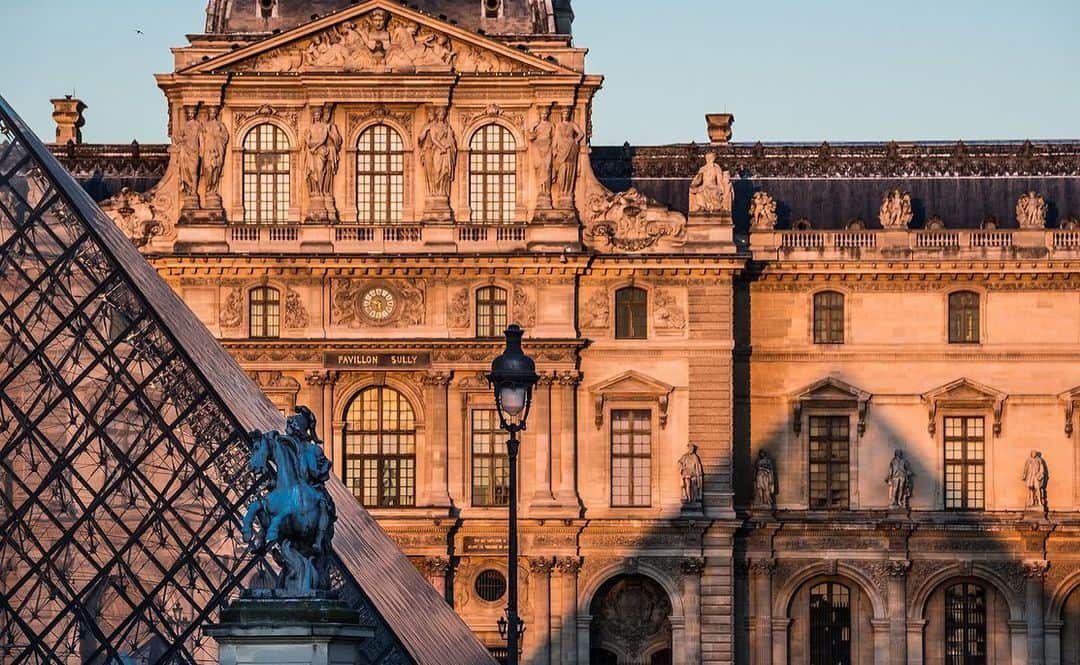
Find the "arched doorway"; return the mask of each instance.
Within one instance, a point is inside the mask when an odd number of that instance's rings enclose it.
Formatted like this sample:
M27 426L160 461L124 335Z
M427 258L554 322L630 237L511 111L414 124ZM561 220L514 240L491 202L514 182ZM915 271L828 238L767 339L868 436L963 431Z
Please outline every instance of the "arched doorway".
M1061 629L1061 665L1080 665L1080 586L1071 592L1062 607L1061 612L1061 619L1063 623Z
M925 608L926 629L924 635L924 665L1008 665L1012 659L1009 629L1009 608L1007 599L991 584L975 578L960 578L948 581L938 586L930 596Z
M597 592L590 607L592 618L590 629L590 665L672 665L672 632L670 620L672 606L666 592L653 580L642 574L617 575L604 583Z
M872 627L873 608L869 597L857 584L843 577L829 576L816 578L803 584L793 596L788 611L790 620L788 661L790 665L868 665L874 662L874 641Z

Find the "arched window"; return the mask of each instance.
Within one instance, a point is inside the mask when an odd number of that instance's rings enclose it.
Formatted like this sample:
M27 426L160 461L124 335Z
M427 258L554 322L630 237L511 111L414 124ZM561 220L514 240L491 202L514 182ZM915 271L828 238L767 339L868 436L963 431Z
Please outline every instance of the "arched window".
M344 445L345 482L354 495L358 497L366 507L398 507L415 505L415 452L416 428L414 410L403 394L389 387L371 387L360 392L348 405L345 418Z
M971 583L959 583L947 588L945 598L945 665L983 665L987 662L986 617L986 592L981 586Z
M253 338L277 338L280 333L280 293L277 289L267 286L253 288L249 294L249 335Z
M967 291L961 291L949 294L948 302L949 314L949 343L979 343L980 339L979 321L980 317L980 299L978 293Z
M358 221L364 223L397 223L401 221L404 196L404 147L400 135L389 126L379 124L368 128L360 134L357 144L356 192Z
M469 199L472 222L492 223L513 222L516 214L516 143L510 131L498 124L489 124L476 131L470 142L469 175Z
M246 135L243 144L243 183L244 221L248 223L276 223L287 222L290 202L290 166L289 141L284 131L273 124L265 123L252 128Z
M478 289L476 293L476 336L483 338L496 338L502 336L507 325L507 290L496 286L489 286Z
M616 339L647 339L647 292L643 289L635 287L625 287L616 291L615 296L615 318L616 326L615 335Z
M834 291L825 291L814 294L813 302L814 344L840 344L844 342L844 295Z
M809 598L810 648L810 665L849 665L851 661L851 602L849 589L842 584L831 582L816 585L811 588Z

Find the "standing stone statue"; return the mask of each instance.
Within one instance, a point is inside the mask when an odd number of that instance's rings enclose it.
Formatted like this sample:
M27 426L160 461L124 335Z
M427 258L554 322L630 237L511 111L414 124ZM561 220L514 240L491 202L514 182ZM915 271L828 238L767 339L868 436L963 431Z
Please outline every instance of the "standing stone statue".
M574 193L580 150L584 134L573 121L573 109L567 106L562 112L561 119L555 126L553 145L553 183L552 187L555 207L562 210L572 210L574 206Z
M201 125L201 148L200 153L202 165L202 177L205 188L203 207L207 209L218 211L223 209L219 188L224 166L229 135L228 129L220 119L220 107L210 107L208 117Z
M910 508L910 500L912 493L912 483L913 473L901 450L896 450L890 464L888 474L884 482L890 486L890 508Z
M254 550L270 552L282 569L277 585L278 590L288 596L307 596L330 587L330 570L336 509L325 485L331 473L331 464L324 454L316 433L316 418L309 408L296 407L296 414L287 419L285 433L251 431L252 449L248 467L257 475L268 479L269 492L249 505L242 524L242 535Z
M1026 504L1028 508L1041 507L1045 514L1048 508L1047 499L1048 467L1040 452L1033 450L1025 464L1022 476L1028 491Z
M884 229L902 229L907 228L913 219L912 204L910 193L895 189L887 192L884 196L879 211L879 221Z
M755 463L755 506L764 507L771 509L775 509L775 497L777 490L776 476L774 466L771 458L765 450L759 450L758 457Z
M306 154L306 177L309 193L309 206L308 219L314 221L326 221L336 218L336 210L333 197L333 180L340 164L339 153L343 143L342 136L324 107L312 107L312 122L305 132L303 143Z
M687 451L679 458L678 463L682 484L682 498L683 504L701 504L703 495L703 468L700 458L696 452L697 446L691 442L687 447Z
M553 152L555 125L550 121L551 107L545 106L540 109L540 119L530 131L528 136L532 150L533 165L538 194L536 204L538 211L552 208Z
M458 148L453 130L447 121L448 109L444 107L440 109L429 109L427 122L420 132L418 139L421 163L424 168L427 190L427 198L424 215L425 219L448 220L450 216L449 196L451 184L453 180Z
M689 212L694 213L730 213L732 207L733 187L728 172L715 163L716 153L710 152L705 154L705 162L693 179L690 186L690 199Z
M179 175L182 197L182 208L186 210L197 210L200 206L198 191L200 158L201 130L201 125L197 118L197 106L184 106L184 120L177 132L175 140L177 148L177 155Z
M1030 191L1019 197L1016 206L1016 217L1020 228L1035 229L1046 227L1047 205L1044 198L1035 191Z

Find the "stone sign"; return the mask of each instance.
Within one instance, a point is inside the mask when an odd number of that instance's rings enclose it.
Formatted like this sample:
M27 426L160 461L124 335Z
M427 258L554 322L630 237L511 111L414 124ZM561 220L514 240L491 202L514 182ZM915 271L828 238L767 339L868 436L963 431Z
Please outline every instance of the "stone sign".
M430 367L430 352L412 353L391 353L360 351L346 351L344 352L325 352L323 362L325 367L331 369L345 369L368 368L384 370L410 370Z

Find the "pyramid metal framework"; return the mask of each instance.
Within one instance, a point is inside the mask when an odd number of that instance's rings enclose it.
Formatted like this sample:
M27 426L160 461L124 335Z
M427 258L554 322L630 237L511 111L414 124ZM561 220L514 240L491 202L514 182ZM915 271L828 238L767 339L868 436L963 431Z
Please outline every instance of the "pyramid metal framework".
M0 97L0 567L0 661L4 663L216 663L216 647L201 631L244 581L269 565L261 557L246 553L238 532L243 508L261 488L246 468L249 431L283 429L282 417L143 258ZM330 489L339 507L335 585L376 630L362 653L362 663L489 664L493 662L465 625L336 479Z

